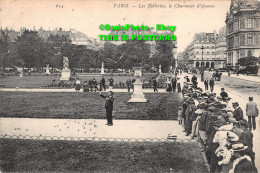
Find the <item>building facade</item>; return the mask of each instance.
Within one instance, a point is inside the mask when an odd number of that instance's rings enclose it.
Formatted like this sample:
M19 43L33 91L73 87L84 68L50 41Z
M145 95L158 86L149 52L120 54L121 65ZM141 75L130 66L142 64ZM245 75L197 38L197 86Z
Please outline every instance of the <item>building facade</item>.
M247 57L249 53L256 57L260 57L260 41L259 43L260 37L260 1L256 0L231 0L230 11L227 13L226 20L227 38L226 36L227 48L227 65L232 67L237 66L237 63L240 58Z
M188 62L188 66L191 68L202 68L200 67L215 69L224 68L226 63L226 42L225 38L226 36L225 32L226 30L224 26L223 28L221 28L217 34L215 30L213 33L206 33L204 32L200 33L196 33L193 38L193 40L187 47L183 53L183 55L187 55L187 58L185 58Z

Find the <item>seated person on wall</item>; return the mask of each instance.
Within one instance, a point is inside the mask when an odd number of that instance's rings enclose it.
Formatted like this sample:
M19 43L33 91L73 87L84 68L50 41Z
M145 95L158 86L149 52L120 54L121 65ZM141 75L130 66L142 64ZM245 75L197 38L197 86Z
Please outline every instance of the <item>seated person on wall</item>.
M224 88L221 88L221 92L220 95L222 98L223 99L229 98L228 97L227 91L226 93Z

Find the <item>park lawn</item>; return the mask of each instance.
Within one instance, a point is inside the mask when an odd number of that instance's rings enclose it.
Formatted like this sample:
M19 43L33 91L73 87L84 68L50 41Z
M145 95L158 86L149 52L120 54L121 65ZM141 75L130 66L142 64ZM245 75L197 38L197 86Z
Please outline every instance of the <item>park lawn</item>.
M78 141L45 141L29 140L7 139L0 139L0 166L3 172L9 172L73 172L142 172L146 172L152 169L156 172L166 172L201 173L208 172L202 154L199 149L198 143L192 142L191 143L185 142L124 142Z
M25 76L21 77L17 76L7 76L3 78L0 78L0 87L5 88L17 88L15 87L23 88L39 88L44 87L51 84L55 78L57 84L60 80L60 76ZM73 76L73 78L79 78L82 84L86 81L93 80L91 79L95 78L97 82L101 82L99 81L102 79L102 75L98 75L90 74L87 76ZM131 80L135 77L133 76L113 76L114 81L114 85L117 84L119 84L119 82L126 83L126 80L131 79ZM156 74L151 74L149 75L145 75L141 77L137 77L142 81L146 80L144 79L149 79L153 76L156 76ZM104 77L106 81L106 85L108 85L109 84L108 79L112 77L107 75ZM71 83L69 80L68 82L64 82L67 83Z
M37 118L58 118L81 119L103 119L107 116L104 108L105 100L100 97L98 93L54 93L10 92L0 92L0 117L14 117ZM178 93L146 93L145 96L149 101L146 103L130 103L126 102L131 98L131 93L114 93L114 109L113 114L115 119L157 120L177 120L177 109L181 99L181 95Z

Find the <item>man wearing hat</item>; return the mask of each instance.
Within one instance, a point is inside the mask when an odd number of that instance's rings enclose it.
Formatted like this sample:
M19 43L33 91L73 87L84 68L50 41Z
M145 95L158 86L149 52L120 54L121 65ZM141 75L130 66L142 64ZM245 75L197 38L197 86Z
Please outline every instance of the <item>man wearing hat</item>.
M107 124L105 125L112 126L113 126L113 120L112 116L113 106L114 99L113 96L113 92L111 91L109 91L109 95L107 96L102 95L102 94L100 91L99 94L102 98L106 99L105 107L106 111Z
M249 129L250 131L252 130L252 126L253 126L253 130L257 129L256 128L255 116L256 117L257 117L259 112L257 106L257 104L253 101L253 97L249 97L249 101L246 105L246 116L248 116Z
M188 104L187 109L185 113L186 118L185 119L185 128L186 136L190 135L191 134L192 126L192 120L195 108L195 103L193 99L191 97L188 101Z
M235 120L238 121L239 121L243 119L243 112L241 108L239 106L238 102L234 102L236 103L233 103L233 108L235 109L233 113L233 118L237 119Z
M253 136L252 132L248 130L248 125L247 121L243 119L243 120L240 121L241 127L243 131L240 136L238 140L246 146L247 146L249 147L245 150L245 154L246 154L251 157L251 159L254 165L255 155L255 153L253 151Z
M210 87L210 91L213 92L214 88L214 79L212 77L209 82Z
M233 168L228 172L233 173L241 173L245 172L256 173L258 172L257 169L252 162L250 157L246 155L245 156L245 151L248 147L243 145L243 143L237 143L239 144L234 144L232 145L233 157L234 157Z
M220 96L223 98L221 99L225 99L228 98L228 94L226 93L224 88L221 88L221 91Z

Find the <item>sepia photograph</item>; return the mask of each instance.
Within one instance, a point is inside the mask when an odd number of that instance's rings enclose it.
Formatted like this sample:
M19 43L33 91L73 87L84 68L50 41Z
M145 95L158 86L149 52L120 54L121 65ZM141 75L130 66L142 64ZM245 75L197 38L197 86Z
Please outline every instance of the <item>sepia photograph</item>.
M260 106L260 0L254 0L0 0L0 173L11 172L47 172L126 173L257 173L260 168L260 121L258 117Z

